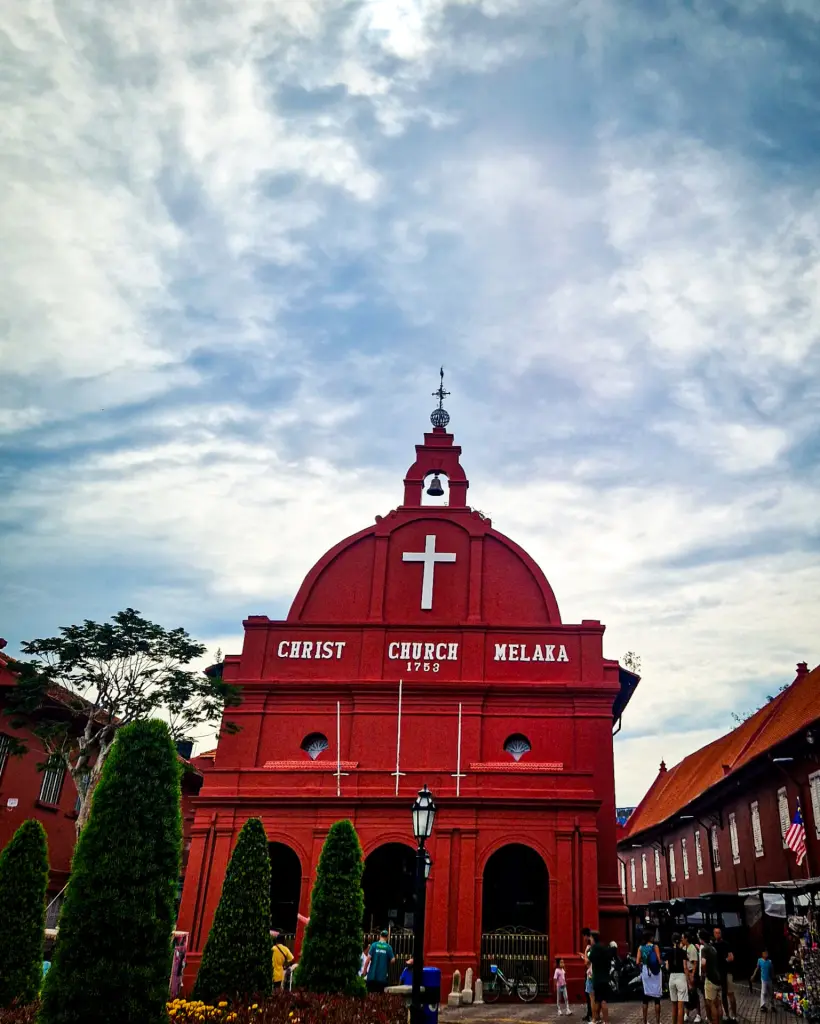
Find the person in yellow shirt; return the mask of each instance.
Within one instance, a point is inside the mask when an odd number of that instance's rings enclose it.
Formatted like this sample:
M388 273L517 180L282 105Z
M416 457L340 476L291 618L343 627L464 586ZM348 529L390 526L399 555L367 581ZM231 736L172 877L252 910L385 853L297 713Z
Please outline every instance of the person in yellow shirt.
M290 949L282 943L277 943L274 938L278 933L272 933L273 943L272 950L273 980L273 989L280 989L284 980L286 967L294 961L294 956Z

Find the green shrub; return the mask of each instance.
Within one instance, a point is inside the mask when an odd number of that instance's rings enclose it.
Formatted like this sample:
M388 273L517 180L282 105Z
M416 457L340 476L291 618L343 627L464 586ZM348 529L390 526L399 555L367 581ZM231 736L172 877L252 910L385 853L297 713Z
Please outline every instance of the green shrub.
M73 858L72 872L61 914L53 960L44 985L39 1024L165 1024L181 852L180 767L167 725L157 720L136 722L120 729L95 790L89 820L80 835Z
M272 946L270 934L270 897L271 871L267 837L260 818L251 818L243 826L231 858L193 992L193 999L213 1002L221 997L252 996L267 997L272 992Z
M0 935L0 1007L8 1007L15 1001L21 1004L30 1003L37 997L42 977L45 918L45 900L49 875L46 832L39 821L30 819L22 823L0 855L0 914L2 918Z
M311 992L357 995L365 993L365 982L359 975L363 945L362 923L364 911L364 901L361 883L363 868L362 849L353 824L347 819L334 823L329 831L318 863L316 880L312 892L310 913L294 982L296 986Z

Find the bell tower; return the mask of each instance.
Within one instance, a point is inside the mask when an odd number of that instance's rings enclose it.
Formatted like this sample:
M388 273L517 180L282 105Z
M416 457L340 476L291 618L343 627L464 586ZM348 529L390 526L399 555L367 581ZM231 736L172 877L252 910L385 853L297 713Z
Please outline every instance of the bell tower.
M428 493L434 496L444 494L438 477L446 475L449 485L449 508L467 508L466 496L469 484L463 469L460 464L461 447L454 444L454 436L445 430L451 418L443 406L443 399L450 394L444 389L443 380L444 374L443 366L440 370L440 386L432 395L440 400L438 406L430 415L433 431L424 434L424 443L416 446L416 460L407 473L404 480L404 499L402 509L422 507L422 494L426 478L432 474L433 478Z

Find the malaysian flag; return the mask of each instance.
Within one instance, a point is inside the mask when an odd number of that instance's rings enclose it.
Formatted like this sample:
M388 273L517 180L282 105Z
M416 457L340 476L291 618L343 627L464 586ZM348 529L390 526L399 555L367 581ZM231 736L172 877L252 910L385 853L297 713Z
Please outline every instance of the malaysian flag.
M806 833L799 804L798 805L791 824L785 836L785 845L796 854L797 862L797 866L801 865L806 855Z

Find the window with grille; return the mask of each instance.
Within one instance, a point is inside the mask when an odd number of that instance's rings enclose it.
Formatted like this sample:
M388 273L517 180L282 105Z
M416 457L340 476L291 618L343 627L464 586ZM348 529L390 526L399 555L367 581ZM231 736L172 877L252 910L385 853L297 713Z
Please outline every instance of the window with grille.
M656 847L654 851L655 880L656 886L660 886L661 884L660 850Z
M647 858L646 853L642 853L641 858L642 883L644 889L648 888Z
M688 857L687 842L685 838L681 838L681 843L682 865L685 880L689 878L689 868Z
M820 839L820 770L809 776L810 793L815 831L816 838Z
M729 815L729 823L730 845L733 863L737 865L740 861L739 839L735 812Z
M717 826L713 825L711 829L711 843L712 855L715 871L720 871L721 869L719 841L719 835ZM733 814L730 818L730 830L731 828L731 821L734 817Z
M54 805L58 804L64 776L64 769L61 765L60 767L46 769L43 774L39 799L42 803Z
M630 861L631 888L634 893L636 890L636 869L635 860L633 857Z
M676 867L674 846L670 845L668 848L668 857L670 880L675 883L676 880Z
M10 736L0 733L0 777L2 777L8 759L11 743Z
M786 843L785 838L790 826L791 822L788 799L787 789L784 787L778 790L777 797L779 818L782 838L783 840L783 847L786 848Z
M84 796L88 788L89 780L87 775L83 775L78 777L75 781L77 789L77 798L75 802L74 813L79 814Z
M694 836L695 851L697 874L702 875L703 873L703 861L701 841L701 834L700 830L696 830Z
M759 807L759 803L755 800L750 806L752 827L755 855L758 858L764 856L764 849Z

